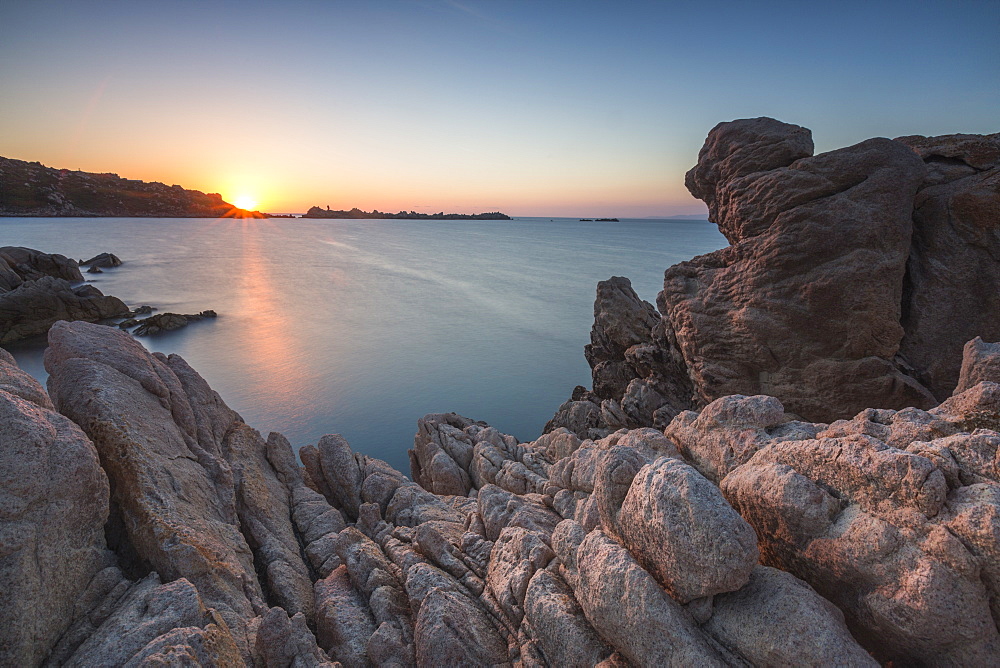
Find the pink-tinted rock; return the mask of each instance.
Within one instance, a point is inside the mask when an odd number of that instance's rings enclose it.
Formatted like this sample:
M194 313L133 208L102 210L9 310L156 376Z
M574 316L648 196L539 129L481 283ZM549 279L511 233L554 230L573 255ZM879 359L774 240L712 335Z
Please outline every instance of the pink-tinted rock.
M509 665L507 644L501 637L495 625L487 614L468 597L449 591L436 588L431 590L423 600L417 617L415 630L416 662L418 666L433 668L441 666L476 665L502 666Z
M589 622L607 642L636 666L688 665L725 666L725 661L700 632L691 616L660 587L650 574L641 568L628 551L598 529L586 536L576 548L572 566L563 559L567 569L575 569L570 579L575 595Z
M197 587L207 606L216 608L232 629L240 629L263 608L263 593L256 576L251 549L240 531L232 472L222 453L222 443L239 418L203 383L194 383L190 368L176 361L177 375L165 357L151 355L129 335L100 325L61 322L52 327L45 357L50 393L57 408L80 425L93 440L111 482L112 500L122 514L130 547L166 579L187 578Z
M524 615L525 596L529 581L536 572L546 567L555 554L539 534L517 527L504 528L494 544L490 557L486 583L491 593L509 618L519 624Z
M272 666L294 666L304 668L334 668L325 653L317 645L316 639L310 630L302 613L297 613L290 618L285 610L280 607L273 607L263 615L258 626L254 646L254 658L257 665Z
M693 468L677 459L661 458L641 469L633 480L617 517L613 533L632 554L678 602L685 603L700 598L739 589L746 584L758 560L757 537L752 527L730 507L716 487Z
M452 414L431 414L419 419L413 448L409 453L413 480L429 491L438 494L467 494L472 486L468 471L472 463L474 443L473 434L463 431L470 427L482 427L486 425Z
M776 396L789 411L810 420L825 421L853 415L867 406L932 406L935 400L928 390L901 371L894 360L904 331L899 323L903 284L912 225L910 215L913 197L927 170L915 154L895 141L877 139L809 158L808 130L767 119L754 119L722 124L713 130L687 182L692 192L710 202L710 216L734 245L668 269L657 306L669 320L701 403L732 394Z
M76 603L96 574L109 564L110 555L106 552L104 526L109 514L109 485L93 444L75 423L54 412L40 385L18 369L4 354L0 355L0 589L3 593L0 617L0 665L39 665L73 621Z
M106 619L63 665L70 666L108 666L143 665L143 659L156 666L155 655L199 656L210 665L243 665L239 648L226 624L214 610L206 607L196 587L184 578L162 584L157 576L152 574L132 587Z
M842 612L805 583L790 574L776 569L760 566L755 568L747 585L739 590L715 596L711 617L704 627L716 640L755 666L781 666L785 665L858 667L879 665L856 642L846 626Z
M317 624L317 635L320 646L335 660L339 661L347 668L356 668L368 666L367 645L376 628L365 598L353 587L345 566L341 566L315 584Z
M612 650L587 621L579 604L574 597L572 589L560 578L547 570L540 570L531 578L525 594L524 607L525 617L536 632L543 655L550 665L581 666L591 666L598 665L612 654Z
M776 398L759 395L751 397L733 395L713 401L699 413L687 411L677 416L666 428L665 435L675 443L686 460L716 484L732 470L748 461L761 447L773 441L790 440L814 437L818 430L817 426L802 422L786 421L783 406Z
M721 488L727 500L757 530L763 564L790 571L843 610L854 636L880 660L917 661L956 665L989 663L1000 647L1000 637L990 611L989 594L981 579L979 559L953 534L940 525L946 489L944 476L929 459L888 447L868 435L848 438L776 443L761 450L723 480Z
M1000 384L1000 343L988 343L978 337L966 343L963 349L962 365L960 371L958 383L953 394L959 394L971 388L980 382L988 381Z

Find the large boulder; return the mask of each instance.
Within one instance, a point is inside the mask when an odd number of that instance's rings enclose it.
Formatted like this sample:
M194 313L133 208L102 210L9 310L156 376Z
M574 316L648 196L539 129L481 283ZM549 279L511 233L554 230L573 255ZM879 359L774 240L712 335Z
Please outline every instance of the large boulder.
M121 300L112 296L106 296L91 285L72 286L67 280L50 276L44 276L37 279L25 281L10 291L0 294L0 343L7 343L31 336L43 335L56 322L62 320L80 320L92 322L126 314L129 309Z
M50 254L28 248L7 246L0 248L0 272L12 271L21 281L37 279L46 276L61 278L70 282L83 282L83 277L76 261L59 254Z
M747 583L758 559L757 537L752 527L730 507L716 487L689 465L677 459L663 457L642 468L632 482L614 524L614 531L621 542L675 599L682 603L739 589Z
M110 563L111 555L106 549L104 526L109 514L109 485L92 442L75 423L55 412L39 383L16 367L10 355L0 349L0 587L4 602L0 609L0 665L39 665L72 622L78 600L94 576Z
M987 491L995 486L996 469L992 459L984 461L984 450L995 456L1000 434L986 430L956 433L963 423L985 407L1000 407L1000 392L984 394L984 383L957 397L937 415L914 410L866 412L853 421L836 423L813 439L768 442L722 480L721 489L728 502L754 527L760 540L761 563L793 573L840 608L856 637L881 661L924 662L946 665L979 665L992 662L1000 648L1000 640L993 614L997 593L992 558L997 552L997 496ZM894 441L895 448L872 434Z
M59 322L50 330L45 359L50 395L59 410L79 424L94 441L111 483L112 500L121 517L125 542L140 564L156 570L164 579L188 578L198 589L207 606L215 608L237 634L257 614L266 610L250 547L240 528L232 467L224 458L223 443L242 422L179 356L152 355L133 338L113 328L79 322Z

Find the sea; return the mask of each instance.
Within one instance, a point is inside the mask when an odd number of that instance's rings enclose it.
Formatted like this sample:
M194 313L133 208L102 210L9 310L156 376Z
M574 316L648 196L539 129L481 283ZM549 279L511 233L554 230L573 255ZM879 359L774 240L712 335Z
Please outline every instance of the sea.
M117 296L131 306L151 305L159 312L193 313L212 308L219 318L196 322L179 331L139 339L148 349L183 356L245 421L262 432L279 431L298 449L330 433L341 433L355 450L380 459L409 474L408 456L419 418L428 413L453 412L488 423L522 441L534 440L576 384L590 386L590 371L582 353L591 331L596 282L614 276L627 276L640 297L654 303L666 267L728 245L715 226L705 221L624 219L617 223L558 218L519 218L507 221L107 218L0 218L0 245L24 246L81 260L108 251L124 260L120 267L84 276L104 293ZM43 339L5 345L23 368L44 383Z

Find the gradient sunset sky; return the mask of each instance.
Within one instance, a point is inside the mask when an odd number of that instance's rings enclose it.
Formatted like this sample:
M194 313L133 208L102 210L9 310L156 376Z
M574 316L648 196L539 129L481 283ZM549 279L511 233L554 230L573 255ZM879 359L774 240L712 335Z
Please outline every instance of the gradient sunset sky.
M500 210L515 216L643 216L699 213L705 210L683 187L683 174L694 162L707 132L719 121L766 115L811 128L819 152L849 145L871 136L1000 132L1000 1L964 2L639 2L416 0L241 2L122 2L3 0L0 4L0 155L71 169L104 172L252 199L266 212L301 212L314 205L342 208L463 212Z

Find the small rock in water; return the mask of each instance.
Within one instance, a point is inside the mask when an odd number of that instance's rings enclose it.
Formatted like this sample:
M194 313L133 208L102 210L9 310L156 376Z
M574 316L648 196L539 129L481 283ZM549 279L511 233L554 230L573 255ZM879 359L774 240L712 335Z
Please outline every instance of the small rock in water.
M105 252L93 257L88 260L79 262L82 265L90 265L91 269L89 271L93 272L94 268L107 268L120 266L123 262L116 255Z
M138 321L138 325L133 332L136 336L154 335L166 331L173 331L184 327L190 323L205 318L215 318L218 314L213 310L207 310L194 314L187 314L165 313L154 315L142 320ZM129 327L123 323L118 326L125 328Z
M103 273L103 272L97 265L93 265L88 269L87 273Z

